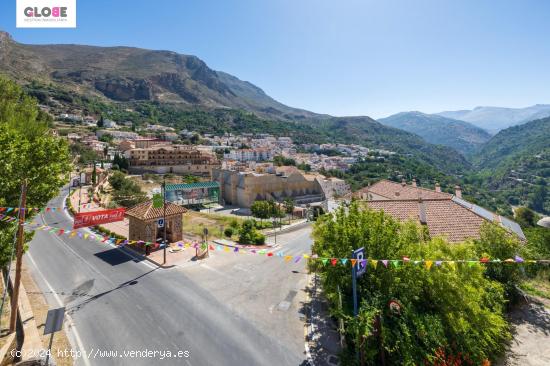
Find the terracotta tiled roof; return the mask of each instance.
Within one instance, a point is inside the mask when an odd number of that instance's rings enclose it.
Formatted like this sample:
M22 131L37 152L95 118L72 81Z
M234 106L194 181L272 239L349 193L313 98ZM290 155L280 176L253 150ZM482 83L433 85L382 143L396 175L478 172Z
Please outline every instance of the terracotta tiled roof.
M145 202L137 205L130 208L126 211L126 216L133 217L142 220L149 220L153 219L162 218L164 214L164 208L154 208L153 206L152 199ZM175 215L182 214L188 211L186 209L178 205L168 202L167 201L166 208L166 216L169 217Z
M481 226L485 220L470 210L458 204L451 200L429 200L420 202L417 200L378 200L376 201L370 201L366 204L371 208L377 210L381 210L397 219L403 221L411 219L415 221L419 222L421 209L420 205L424 205L427 226L431 237L444 236L451 242L460 242L470 238L479 238L479 232Z
M443 192L439 192L419 187L414 187L410 185L398 183L386 180L382 180L369 187L363 188L356 193L366 193L367 191L392 200L397 200L418 199L420 195L424 200L429 199L451 199L453 195Z

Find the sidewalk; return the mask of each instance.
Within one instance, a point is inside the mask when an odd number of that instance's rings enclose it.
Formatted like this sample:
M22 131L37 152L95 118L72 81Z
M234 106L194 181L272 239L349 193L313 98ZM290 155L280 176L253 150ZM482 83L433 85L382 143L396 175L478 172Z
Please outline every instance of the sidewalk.
M340 342L340 337L337 329L337 325L330 316L328 305L323 296L320 284L320 279L313 273L310 283L307 290L309 299L307 315L305 335L309 353L308 358L310 362L311 366L332 366L339 365L338 355L341 351Z
M296 222L294 222L289 225L283 226L282 228L278 228L270 230L266 230L262 233L267 236L274 236L276 232L276 234L281 234L295 230L299 229L308 225L309 221L307 219L303 219Z
M79 212L79 199L80 201L80 212L101 211L105 209L92 201L88 194L86 187L82 190L81 197L78 189L74 191L71 195L70 200L72 206L76 212ZM129 221L126 217L123 221L116 222L99 225L102 227L112 232L125 237L128 238L129 234ZM86 205L86 208L81 206ZM87 205L93 203L89 206Z

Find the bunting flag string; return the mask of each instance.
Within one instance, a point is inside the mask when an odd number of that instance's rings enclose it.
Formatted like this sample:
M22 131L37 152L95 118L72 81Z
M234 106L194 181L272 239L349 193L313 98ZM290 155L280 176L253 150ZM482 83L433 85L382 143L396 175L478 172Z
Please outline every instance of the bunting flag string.
M12 207L0 206L0 213L16 213L20 210L26 210L27 212L31 211L40 212L62 212L65 208L64 206L58 207L21 207L23 208L16 207ZM95 203L80 204L80 208L100 208L101 206Z
M365 259L321 257L305 253L301 255L286 255L283 250L260 248L256 249L244 248L236 246L217 245L193 242L179 242L175 244L181 248L199 248L222 252L238 254L238 253L247 254L264 255L268 257L281 257L285 262L297 264L302 260L309 261L318 261L324 265L337 266L350 266L361 265L375 271L379 268L385 269L393 268L397 269L403 266L423 267L427 270L434 268L447 268L454 271L460 268L472 268L481 265L503 264L508 265L542 264L550 265L550 259L528 260L517 255L503 260L497 258L493 259L485 257L477 259L451 260L445 260L441 259L435 260L428 259L412 260L407 256L397 259L379 259L369 258ZM90 233L84 230L65 229L33 222L22 222L26 229L47 232L53 235L66 236L73 238L77 236L82 239L95 241L108 244L112 244L120 247L138 244L149 246L153 245L160 246L158 243L123 239L95 233ZM0 221L10 222L19 221L16 217L0 214ZM383 263L380 268L377 263Z

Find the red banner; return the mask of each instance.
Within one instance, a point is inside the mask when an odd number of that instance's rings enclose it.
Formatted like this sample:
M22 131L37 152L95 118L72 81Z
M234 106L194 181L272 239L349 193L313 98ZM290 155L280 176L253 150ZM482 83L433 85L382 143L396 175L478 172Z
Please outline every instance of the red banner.
M122 221L124 218L125 208L119 208L108 210L98 211L81 213L77 213L74 217L74 229L108 223L113 222Z

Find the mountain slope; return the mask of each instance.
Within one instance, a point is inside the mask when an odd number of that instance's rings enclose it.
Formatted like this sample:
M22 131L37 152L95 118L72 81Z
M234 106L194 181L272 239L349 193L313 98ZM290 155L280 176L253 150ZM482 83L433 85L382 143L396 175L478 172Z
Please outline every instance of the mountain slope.
M490 139L491 135L485 131L473 125L466 122L443 117L438 115L430 115L415 111L413 112L403 112L384 118L377 120L382 124L404 130L416 134L420 136L430 143L448 146L453 148L465 155L471 153L481 145Z
M542 150L550 148L550 118L535 120L522 125L511 127L501 131L487 142L480 151L473 156L472 160L475 166L482 168L496 168L504 162L512 160L522 155L533 154L539 154Z
M526 205L541 213L550 214L550 193L547 188L550 184L550 117L549 117L503 130L496 135L473 157L472 161L477 169L477 173L470 178L471 182L492 193L493 197L514 206L521 205Z
M245 109L273 118L300 118L320 116L314 113L285 106L266 95L261 89L230 75L212 70L201 60L194 56L184 55L169 51L156 51L127 47L103 47L76 45L29 45L17 43L6 32L0 32L0 71L21 82L29 81L38 79L46 83L52 82L81 93L89 94L115 101L133 101L146 100L181 104L185 106L201 106L209 108L222 108Z
M203 132L261 132L290 135L304 141L355 143L375 148L384 148L425 161L447 173L461 174L469 165L462 156L452 149L429 144L416 135L382 125L368 117L336 118L286 106L274 100L257 87L223 72L213 70L197 57L166 51L156 51L127 47L105 47L74 45L28 45L17 43L6 33L0 32L0 71L26 86L26 90L45 104L56 106L60 104L62 109L98 115L108 113L114 120L131 121L142 124L150 121Z
M523 108L482 107L477 107L472 110L448 111L437 113L438 115L449 118L465 121L484 129L492 133L496 133L501 130L512 126L521 124L530 121L550 116L550 105L538 104L529 107Z

